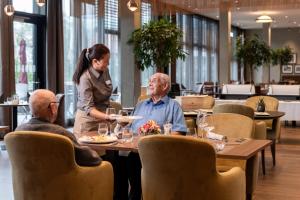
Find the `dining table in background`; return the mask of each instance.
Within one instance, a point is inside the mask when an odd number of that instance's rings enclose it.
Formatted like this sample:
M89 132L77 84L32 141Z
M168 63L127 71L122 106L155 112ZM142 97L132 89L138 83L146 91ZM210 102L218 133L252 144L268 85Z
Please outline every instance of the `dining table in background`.
M29 106L28 102L21 102L18 104L4 103L0 103L0 107L7 108L9 108L11 113L11 119L12 123L11 127L11 131L14 131L16 128L18 124L18 107L27 107Z

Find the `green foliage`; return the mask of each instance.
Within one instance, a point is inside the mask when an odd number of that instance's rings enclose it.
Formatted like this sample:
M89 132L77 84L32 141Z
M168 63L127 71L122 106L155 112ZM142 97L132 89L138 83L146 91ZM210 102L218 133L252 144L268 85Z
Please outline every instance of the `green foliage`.
M270 63L271 59L271 50L269 46L256 35L250 39L246 39L243 44L241 36L238 38L237 45L237 52L236 54L238 61L242 62L246 66L252 67L256 68L263 65L263 64L267 64Z
M171 62L176 59L179 58L184 60L186 55L182 48L180 40L182 36L182 32L177 26L166 19L161 19L157 21L151 21L147 24L145 24L140 28L135 30L132 34L128 41L128 44L133 45L134 49L133 48L136 63L138 68L141 70L147 69L146 68L155 66L161 68L168 67Z
M287 46L283 48L280 48L272 50L272 64L275 65L285 65L289 63L292 59L293 57L291 48L288 46Z
M258 105L265 105L264 98L259 98Z

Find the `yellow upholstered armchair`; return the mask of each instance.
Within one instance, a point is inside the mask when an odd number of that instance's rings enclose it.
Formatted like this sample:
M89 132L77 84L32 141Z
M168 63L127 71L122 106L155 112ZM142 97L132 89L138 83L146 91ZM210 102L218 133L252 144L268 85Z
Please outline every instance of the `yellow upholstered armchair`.
M75 162L73 143L66 137L56 134L40 132L19 131L10 133L5 136L5 141L12 167L12 172L14 196L14 200L22 200L26 199L37 200L75 200L112 200L113 196L113 171L110 163L103 161L99 166L87 167L78 166Z
M259 99L263 98L265 103L266 108L266 111L278 111L279 102L276 98L268 96L255 96L247 99L245 105L249 106L256 110L257 104L259 100ZM267 126L267 139L273 140L272 141L271 148L273 163L273 165L275 165L276 159L275 157L276 141L280 139L280 131L281 133L280 124L280 120L278 120L278 123L274 126L276 126L276 130L275 137L272 133L272 126L273 120L259 120L265 122Z
M240 200L245 199L245 174L243 170L238 167L233 168L227 172L219 173L216 169L216 154L213 146L206 142L191 138L180 136L169 136L152 135L140 139L138 146L139 152L142 164L142 173L141 177L142 181L143 200L160 200L164 199L181 200L207 199L220 200Z
M243 105L237 104L221 104L219 105L218 105L213 108L213 112L214 114L219 113L234 113L243 115L249 117L250 119L254 119L254 109L251 107ZM266 139L266 123L262 121L258 121L254 123L254 127L252 133L252 138L255 139ZM262 166L263 174L265 174L265 154L263 149L261 152Z
M206 117L208 123L213 123L214 128L213 132L227 136L229 138L252 138L254 125L254 121L250 118L243 115L232 113L218 113ZM227 170L229 166L240 166L244 169L249 167L248 171L252 171L253 175L251 181L249 178L249 183L247 183L247 189L246 187L247 194L252 194L256 188L258 173L258 156L253 157L253 165L247 165L243 162L235 162L238 160L218 159L217 161L218 169L222 171Z

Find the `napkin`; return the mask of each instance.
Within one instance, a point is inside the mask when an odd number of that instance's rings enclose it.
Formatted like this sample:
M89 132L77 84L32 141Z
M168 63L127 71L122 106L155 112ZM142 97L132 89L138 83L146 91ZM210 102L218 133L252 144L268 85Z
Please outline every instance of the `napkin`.
M207 138L215 140L220 140L221 141L225 139L227 137L225 136L211 132L208 132L206 135Z

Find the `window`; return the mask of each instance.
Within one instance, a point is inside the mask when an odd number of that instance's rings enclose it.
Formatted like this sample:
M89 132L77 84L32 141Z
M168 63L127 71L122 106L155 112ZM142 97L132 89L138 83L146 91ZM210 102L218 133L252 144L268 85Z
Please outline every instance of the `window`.
M46 15L46 3L44 6L40 7L37 5L36 0L13 0L13 5L15 10L27 13L35 14Z
M121 77L121 73L119 57L119 50L118 46L119 40L119 32L118 11L118 0L106 0L105 3L105 16L104 20L105 24L105 33L104 42L110 50L110 63L109 68L113 86L115 88L119 88L118 93L120 93L120 87L121 83L120 81Z
M65 117L71 124L74 119L77 104L76 89L74 83L72 82L72 78L76 65L78 57L83 49L91 46L97 43L103 43L110 49L111 55L109 68L114 88L120 86L120 76L119 51L118 47L119 39L118 0L88 0L90 1L82 0L63 0L64 33L64 68L65 75L64 79L65 91Z
M218 25L216 21L208 19L207 18L195 15L189 15L177 13L176 17L177 25L183 32L183 38L182 40L184 51L188 53L185 61L177 60L176 77L176 81L184 86L189 89L193 89L196 87L196 83L207 81L218 81Z
M142 2L141 5L141 25L143 25L147 23L151 20L151 5L150 3ZM152 67L148 68L143 71L141 71L141 86L145 87L148 86L148 82L150 77L154 74L156 69Z

